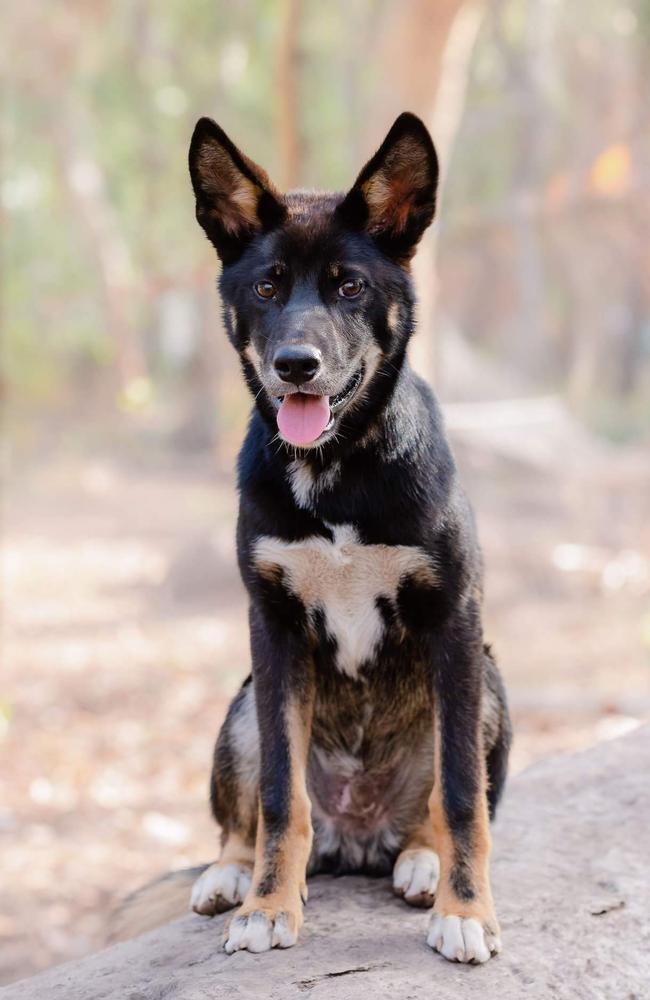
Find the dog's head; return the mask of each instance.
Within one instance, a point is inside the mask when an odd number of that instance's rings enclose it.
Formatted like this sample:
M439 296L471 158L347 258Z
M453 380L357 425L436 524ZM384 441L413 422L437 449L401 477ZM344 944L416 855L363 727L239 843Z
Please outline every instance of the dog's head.
M228 335L240 354L246 379L266 420L278 426L281 438L300 448L319 447L327 442L358 435L388 395L401 364L412 327L413 298L408 267L420 237L434 216L438 169L434 146L422 121L407 112L397 119L377 153L370 159L346 196L297 191L281 196L263 170L242 154L214 121L204 118L197 123L190 147L189 166L196 199L196 216L224 264L220 283Z

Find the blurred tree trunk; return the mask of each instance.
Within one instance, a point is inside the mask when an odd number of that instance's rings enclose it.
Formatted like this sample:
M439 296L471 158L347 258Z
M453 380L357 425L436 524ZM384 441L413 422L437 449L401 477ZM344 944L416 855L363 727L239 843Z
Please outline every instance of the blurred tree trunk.
M466 0L402 0L398 3L388 3L377 36L375 57L377 76L370 113L367 117L367 147L376 146L391 122L402 111L409 110L417 114L426 121L430 120L441 76L444 51L454 21Z
M544 265L538 222L538 212L532 210L539 199L544 172L543 167L548 135L548 118L543 115L543 92L547 53L553 47L542 42L550 36L556 9L533 0L525 0L521 7L525 22L520 46L507 45L503 32L497 32L495 37L507 74L507 91L515 95L522 110L519 116L512 170L512 199L521 209L513 213L512 228L514 243L513 263L518 307L513 313L510 325L509 356L517 360L520 371L532 373L542 380L548 373L550 359L546 323Z
M379 31L376 54L379 81L369 120L368 148L375 147L394 118L405 109L418 114L431 129L440 160L442 184L462 115L470 60L480 25L483 6L482 0L405 0L401 3L389 4L384 22ZM414 262L414 276L418 297L418 333L413 341L411 356L416 368L434 381L439 367L439 332L437 328L436 228L425 235Z
M5 341L5 302L4 297L5 287L4 283L7 247L7 221L3 198L0 198L0 360L5 360L1 357L6 348ZM0 188L4 183L4 143L5 139L4 130L5 123L0 119ZM4 416L4 408L6 389L2 372L4 364L0 366L0 432L3 428Z
M283 190L291 189L299 183L300 171L300 148L297 93L298 89L299 56L298 47L299 25L301 13L301 0L281 0L280 11L279 40L276 87L277 128L280 164L279 183Z
M151 113L151 95L148 79L152 66L163 62L165 55L156 27L156 13L150 0L132 0L130 15L132 22L126 38L127 49L126 53L133 82L132 99L138 122L138 154L140 178L146 179L140 190L140 201L145 217L150 220L158 218L163 209L160 203L165 197L160 179L164 172L165 155L156 118ZM135 250L137 256L139 277L142 288L150 288L159 281L161 260L157 231L155 225L147 225L139 228ZM154 295L142 296L139 321L140 337L144 345L149 346L155 339L157 320Z
M120 389L125 388L135 379L146 375L147 366L137 329L138 311L137 307L138 291L130 249L122 233L108 193L107 179L98 161L93 157L85 108L73 103L71 88L58 103L58 115L51 119L51 137L59 158L70 201L83 231L89 256L95 261L100 282L108 333L114 344Z
M643 338L644 308L645 304L637 275L631 267L627 295L627 307L624 327L619 338L620 343L618 364L616 368L614 390L620 397L624 399L632 395L637 388L640 372L640 363L643 353Z
M78 0L67 9L64 21L65 29L49 35L48 45L44 46L39 73L30 73L27 66L22 84L34 92L46 110L47 130L57 157L64 188L69 197L71 212L78 222L90 258L96 266L108 337L114 344L119 388L124 388L135 379L148 373L138 329L138 303L140 292L129 246L110 196L108 178L93 148L93 117L86 100L86 90L79 86L75 76L83 51L84 33L102 30L108 7L106 0L85 5ZM43 24L43 4L24 0L24 5L13 27L12 43L18 49L24 44L29 50L34 24Z

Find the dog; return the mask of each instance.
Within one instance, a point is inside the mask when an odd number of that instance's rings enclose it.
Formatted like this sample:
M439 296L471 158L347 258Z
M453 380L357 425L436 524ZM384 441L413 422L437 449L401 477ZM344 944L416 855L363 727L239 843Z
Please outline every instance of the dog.
M503 683L481 629L482 563L471 510L461 488L434 394L409 366L406 349L414 328L415 299L409 265L435 210L439 163L429 133L417 116L403 113L345 195L300 191L282 195L211 119L201 118L190 141L189 164L198 220L223 265L219 283L228 338L237 351L254 406L239 460L238 563L249 598L252 672L231 704L216 743L211 780L211 809L221 829L221 857L200 873L190 894L194 911L210 915L238 906L226 933L225 950L258 952L295 945L302 924L307 876L319 872L391 875L393 891L411 905L433 908L426 943L451 961L483 963L502 947L489 881L490 825L506 779L511 729Z

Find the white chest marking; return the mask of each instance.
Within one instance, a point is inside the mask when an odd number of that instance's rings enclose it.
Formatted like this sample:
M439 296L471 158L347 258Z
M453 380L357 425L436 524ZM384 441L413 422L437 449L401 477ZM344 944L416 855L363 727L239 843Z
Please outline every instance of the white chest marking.
M297 459L288 464L288 475L290 487L297 505L303 509L309 509L321 491L333 488L340 474L340 466L339 462L334 462L316 477L311 468L304 460Z
M317 536L289 543L270 536L260 536L254 547L254 560L260 570L278 568L284 571L286 583L310 611L321 609L325 617L327 632L337 641L337 666L343 672L355 678L360 665L371 657L383 633L383 621L375 601L379 596L395 599L400 582L408 575L416 574L430 583L436 582L430 558L419 547L411 546L366 545L360 542L356 530L350 524L332 527L333 541Z

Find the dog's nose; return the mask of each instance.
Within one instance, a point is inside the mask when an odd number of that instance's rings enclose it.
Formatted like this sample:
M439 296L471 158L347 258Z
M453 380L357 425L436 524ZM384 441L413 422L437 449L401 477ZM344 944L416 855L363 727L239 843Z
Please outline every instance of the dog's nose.
M273 358L273 364L276 372L283 381L299 385L311 381L316 375L320 369L322 356L320 350L308 344L287 344L279 347L276 351Z

